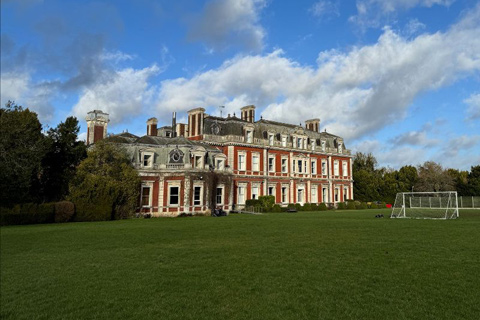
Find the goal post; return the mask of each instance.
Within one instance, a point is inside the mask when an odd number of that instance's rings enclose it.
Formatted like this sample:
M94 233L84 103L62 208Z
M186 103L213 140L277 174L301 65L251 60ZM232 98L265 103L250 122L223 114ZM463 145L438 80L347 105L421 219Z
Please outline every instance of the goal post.
M397 193L394 205L392 208L391 218L405 218L428 219L454 219L459 217L457 191L444 191L442 192L411 192Z

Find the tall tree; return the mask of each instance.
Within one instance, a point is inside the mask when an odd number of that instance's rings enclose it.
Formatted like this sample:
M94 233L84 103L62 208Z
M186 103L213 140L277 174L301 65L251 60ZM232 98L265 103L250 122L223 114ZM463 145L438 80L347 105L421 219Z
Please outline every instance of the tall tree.
M140 184L140 179L137 172L133 167L129 157L124 149L117 145L102 140L96 143L93 148L89 151L87 157L82 161L78 167L74 178L70 184L70 197L76 206L76 221L106 220L124 218L134 213L139 202Z
M84 141L77 141L79 129L78 120L74 117L68 117L65 121L61 123L55 128L50 129L47 134L48 138L50 142L48 151L42 162L43 171L41 184L43 197L47 201L55 201L63 199L68 193L68 189L69 181L73 178L76 168L79 164L86 156L86 147Z
M354 190L354 198L361 201L368 201L379 200L380 196L379 192L381 180L381 173L375 169L377 162L375 158L372 154L366 154L359 152L354 156L353 168Z
M450 191L455 190L454 182L452 177L440 164L430 161L428 161L418 167L418 180L415 186L415 191L431 192L434 191L436 192L441 191Z
M469 194L467 195L476 196L480 195L480 165L476 165L478 166L472 166L470 171L468 175L467 189Z
M24 109L13 102L9 101L4 108L0 108L0 204L9 206L18 203L34 201L38 201L38 183L41 172L41 162L46 152L47 142L45 137L42 133L42 127L39 121L36 113L32 112L28 109Z
M417 182L418 178L418 172L417 170L414 166L408 165L400 168L397 173L397 178L399 186L399 191L397 192L405 192L414 191L414 187Z

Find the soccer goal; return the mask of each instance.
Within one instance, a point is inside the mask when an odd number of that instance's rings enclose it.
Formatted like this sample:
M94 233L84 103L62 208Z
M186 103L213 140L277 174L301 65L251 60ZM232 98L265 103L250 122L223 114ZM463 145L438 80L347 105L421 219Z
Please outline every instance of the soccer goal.
M429 219L454 219L459 217L457 191L446 191L444 192L413 192L397 193L395 203L392 210L391 218L406 218Z

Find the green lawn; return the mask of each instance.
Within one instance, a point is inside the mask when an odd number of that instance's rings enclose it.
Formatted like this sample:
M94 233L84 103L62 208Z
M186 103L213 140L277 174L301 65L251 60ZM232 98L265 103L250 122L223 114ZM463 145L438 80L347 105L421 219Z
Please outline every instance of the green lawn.
M461 218L456 220L374 219L375 213L389 214L387 210L353 211L251 215L233 215L217 218L206 217L139 219L109 222L1 227L1 319L76 319L80 318L115 319L361 319L479 319L480 312L480 211L460 211Z

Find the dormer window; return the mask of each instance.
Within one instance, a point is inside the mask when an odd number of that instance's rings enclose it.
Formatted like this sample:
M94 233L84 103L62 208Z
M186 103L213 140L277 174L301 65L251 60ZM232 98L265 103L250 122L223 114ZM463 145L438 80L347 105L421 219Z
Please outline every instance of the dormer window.
M282 142L282 147L286 147L287 145L287 136L283 135L282 134L281 142L282 140L281 144Z
M343 144L340 142L338 146L338 153L342 154L343 150Z
M216 169L221 170L225 169L224 168L224 164L226 162L222 159L216 159Z
M326 141L323 141L322 139L321 143L321 147L323 152L327 151L326 150Z
M248 130L247 129L246 134L247 143L253 143L253 132L254 131Z
M274 136L273 134L269 134L268 138L269 142L269 145L272 146L273 146L274 142Z
M151 155L144 155L143 160L143 166L146 167L150 167L151 165Z
M298 149L302 149L303 148L302 144L303 140L302 138L297 138L297 147Z
M154 157L154 153L152 152L142 152L141 155L141 159L142 167L146 168L150 168L153 167Z
M201 156L195 156L195 167L198 168L202 168L203 166L203 157Z

